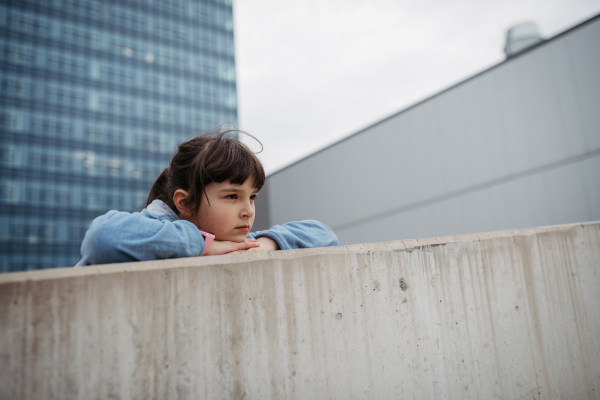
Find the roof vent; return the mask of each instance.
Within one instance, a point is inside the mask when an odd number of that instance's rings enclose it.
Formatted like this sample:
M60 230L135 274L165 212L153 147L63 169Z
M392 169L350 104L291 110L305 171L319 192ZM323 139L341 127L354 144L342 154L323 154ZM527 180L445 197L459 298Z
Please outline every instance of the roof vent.
M526 22L514 26L507 31L506 38L506 45L503 51L506 53L507 59L521 53L535 45L544 41L535 23L531 22Z

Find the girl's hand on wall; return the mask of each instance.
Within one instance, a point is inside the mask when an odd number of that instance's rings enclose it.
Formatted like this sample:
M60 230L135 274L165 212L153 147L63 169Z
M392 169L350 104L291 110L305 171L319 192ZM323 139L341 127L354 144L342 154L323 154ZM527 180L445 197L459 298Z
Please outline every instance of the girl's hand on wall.
M270 238L266 237L261 237L255 240L261 245L259 247L255 247L243 250L240 250L229 253L230 254L255 253L253 252L266 252L270 251L279 250L279 246L276 241Z
M256 239L247 239L243 242L238 242L224 241L214 240L205 255L205 256L220 255L241 252L255 248L259 248L260 244Z

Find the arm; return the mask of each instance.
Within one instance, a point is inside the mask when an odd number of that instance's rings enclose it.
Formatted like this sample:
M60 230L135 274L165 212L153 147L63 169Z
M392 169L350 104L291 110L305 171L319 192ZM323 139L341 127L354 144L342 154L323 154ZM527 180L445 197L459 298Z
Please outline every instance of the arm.
M281 250L305 248L312 248L330 246L337 246L339 243L338 239L331 229L324 224L314 220L304 220L306 221L289 222L282 225L275 225L268 230L255 232L248 235L249 237L258 239L263 237L267 237L274 240Z
M113 210L93 221L83 240L81 247L82 260L76 266L112 263L191 257L203 255L205 246L204 239L194 224L185 220L158 219L139 213L118 212ZM214 241L204 256L225 254L237 251L258 247L259 243L252 239L248 239L244 242Z
M95 219L86 233L81 246L82 261L78 265L87 265L175 258L198 256L204 252L204 241L197 228L190 222L183 220L172 221L150 218L140 213L134 213L118 212L113 210Z

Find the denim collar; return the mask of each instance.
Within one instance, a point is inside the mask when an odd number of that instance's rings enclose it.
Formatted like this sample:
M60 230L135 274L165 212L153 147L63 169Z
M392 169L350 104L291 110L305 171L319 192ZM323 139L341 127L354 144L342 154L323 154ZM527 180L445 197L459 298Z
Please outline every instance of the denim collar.
M149 213L151 215L156 218L159 218L163 216L166 216L173 221L179 220L179 218L175 212L166 204L163 201L156 199L151 204L146 207L146 209Z

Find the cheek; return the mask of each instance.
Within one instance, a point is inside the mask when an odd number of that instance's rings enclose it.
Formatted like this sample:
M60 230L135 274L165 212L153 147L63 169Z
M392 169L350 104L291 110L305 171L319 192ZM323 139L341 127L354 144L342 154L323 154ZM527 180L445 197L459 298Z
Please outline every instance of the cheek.
M209 226L215 224L212 220L212 214L213 208L209 207L205 205L201 205L201 206L198 213L196 218L197 224L200 228L201 229L206 229L210 231Z
M235 212L227 208L218 208L216 207L211 210L212 212L207 213L206 222L215 227L222 228L229 228L231 224L235 224Z

